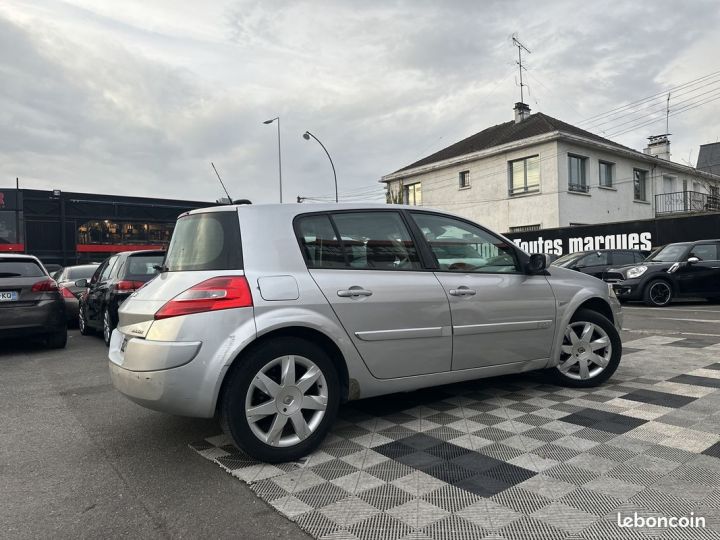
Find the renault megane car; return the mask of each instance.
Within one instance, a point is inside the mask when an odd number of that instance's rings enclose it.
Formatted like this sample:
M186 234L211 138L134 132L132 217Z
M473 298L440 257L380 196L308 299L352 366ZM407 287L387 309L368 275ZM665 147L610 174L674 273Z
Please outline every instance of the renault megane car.
M241 450L258 459L270 462L294 460L316 449L331 426L341 402L467 380L543 369L558 382L574 387L598 386L612 375L621 359L621 307L607 284L595 278L563 268L547 267L547 255L528 255L505 238L461 217L430 210L388 205L285 205L224 206L192 211L180 216L159 275L133 294L121 306L109 350L109 366L113 385L130 399L146 407L179 415L219 418L224 429Z

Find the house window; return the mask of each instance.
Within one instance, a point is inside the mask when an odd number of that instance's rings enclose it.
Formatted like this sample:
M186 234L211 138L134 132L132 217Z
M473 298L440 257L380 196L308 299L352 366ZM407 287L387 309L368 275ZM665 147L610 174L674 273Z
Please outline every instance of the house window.
M509 162L510 187L509 192L510 196L519 194L539 191L540 182L539 163L539 155L529 157Z
M634 169L633 173L634 181L634 200L639 201L647 201L647 171L638 169Z
M470 180L469 171L463 171L459 173L459 188L461 189L470 187Z
M675 178L671 176L665 175L663 177L663 192L666 193L673 193L674 191Z
M720 197L720 187L711 185L709 187L710 192L710 196L714 198L718 198L719 195Z
M599 185L605 187L613 187L613 182L614 164L610 162L603 161L599 161Z
M510 227L510 232L516 233L523 232L536 231L541 229L541 224L534 224L532 225L527 225Z
M420 182L404 186L404 203L408 205L415 205L417 206L422 205L422 197L421 184Z
M586 181L586 164L587 158L580 156L570 154L568 157L569 169L569 180L568 187L569 191L584 192L588 192L588 187Z

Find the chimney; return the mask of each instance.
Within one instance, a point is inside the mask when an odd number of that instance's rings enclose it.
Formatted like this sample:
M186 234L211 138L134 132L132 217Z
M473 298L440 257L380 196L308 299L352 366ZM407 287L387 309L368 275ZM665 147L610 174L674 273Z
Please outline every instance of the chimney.
M644 153L661 159L670 160L670 142L668 136L671 134L662 134L648 137L648 146L644 149Z
M530 116L530 107L526 104L522 102L516 102L514 109L514 120L516 124L526 119Z

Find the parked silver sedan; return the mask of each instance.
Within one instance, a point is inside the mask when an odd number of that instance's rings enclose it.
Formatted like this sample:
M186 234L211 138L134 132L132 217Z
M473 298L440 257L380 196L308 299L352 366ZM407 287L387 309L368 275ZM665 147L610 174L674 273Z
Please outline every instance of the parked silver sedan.
M612 375L621 360L621 310L613 293L603 281L569 270L549 266L546 255L526 255L509 240L459 216L406 206L372 205L243 205L195 210L179 217L161 273L129 298L119 310L119 324L112 336L109 354L112 381L118 390L140 405L175 414L200 417L219 416L223 427L239 448L258 459L275 462L297 459L318 447L343 401L486 377L543 369L559 383L576 387L598 386Z

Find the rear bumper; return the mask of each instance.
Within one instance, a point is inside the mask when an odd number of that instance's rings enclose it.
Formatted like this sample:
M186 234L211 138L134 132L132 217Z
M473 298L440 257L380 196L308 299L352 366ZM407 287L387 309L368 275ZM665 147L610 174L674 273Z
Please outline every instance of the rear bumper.
M51 300L43 300L33 305L0 306L0 337L4 338L21 337L53 333L63 330L66 326L65 304L63 300L59 298Z

